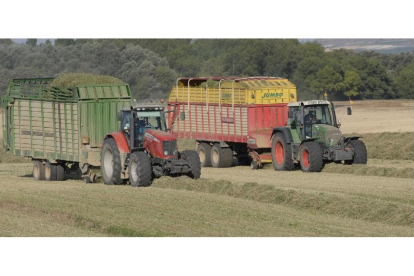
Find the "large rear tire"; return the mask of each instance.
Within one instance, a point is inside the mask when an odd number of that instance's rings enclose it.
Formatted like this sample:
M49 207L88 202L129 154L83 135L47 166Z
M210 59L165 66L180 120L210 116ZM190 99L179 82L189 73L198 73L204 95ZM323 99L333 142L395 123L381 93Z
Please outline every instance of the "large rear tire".
M198 145L197 152L199 156L199 160L201 164L201 167L210 167L212 166L211 157L211 147L209 144L205 143L201 143Z
M323 153L321 148L319 144L315 142L306 142L301 146L300 155L300 165L303 172L321 172L323 168L324 165L323 160Z
M122 183L121 174L121 164L120 153L116 143L113 138L109 138L104 141L101 152L101 171L103 180L105 184L110 185L118 185Z
M152 179L152 173L151 160L148 155L144 152L140 151L141 152L135 152L131 154L129 168L129 179L131 186L135 187L150 186Z
M36 181L45 180L45 166L41 161L37 160L36 159L33 163L33 177Z
M355 149L354 150L354 155L353 160L347 160L346 159L345 164L367 164L367 152L365 144L362 141L358 140L350 140L348 143L347 147Z
M51 164L48 160L45 165L45 180L48 181L56 181L57 179L57 166L53 164Z
M187 175L194 179L199 179L201 176L201 164L199 156L196 151L190 150L186 150L182 152L181 153L181 158L188 161L190 167L190 171Z
M272 141L272 146L271 150L272 154L272 162L275 169L275 170L282 171L290 171L294 169L294 165L292 157L292 150L291 145L287 144L285 137L282 133L276 133L273 138Z
M216 144L212 147L211 152L211 162L213 167L216 168L222 168L231 167L233 159L233 151L229 148L221 148L220 144Z

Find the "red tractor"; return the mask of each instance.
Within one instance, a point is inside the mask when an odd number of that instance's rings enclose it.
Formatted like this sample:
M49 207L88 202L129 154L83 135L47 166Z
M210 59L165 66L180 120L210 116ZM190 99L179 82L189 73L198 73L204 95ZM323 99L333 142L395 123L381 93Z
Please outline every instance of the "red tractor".
M101 172L103 180L105 184L121 184L125 182L129 179L131 186L146 186L150 185L154 177L160 177L164 175L187 175L194 179L200 178L201 174L201 167L199 157L196 151L192 150L178 151L176 137L168 133L165 121L165 112L162 105L135 104L129 108L123 108L118 114L118 120L121 121L121 128L119 132L109 133L104 140L101 151Z

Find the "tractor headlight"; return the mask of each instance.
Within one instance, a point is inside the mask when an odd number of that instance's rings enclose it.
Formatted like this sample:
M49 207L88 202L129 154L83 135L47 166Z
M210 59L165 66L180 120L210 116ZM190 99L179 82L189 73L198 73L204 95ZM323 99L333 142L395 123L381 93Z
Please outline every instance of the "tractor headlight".
M164 151L164 155L167 156L168 155L168 151Z
M330 142L333 143L334 141L334 139L332 138L330 138Z

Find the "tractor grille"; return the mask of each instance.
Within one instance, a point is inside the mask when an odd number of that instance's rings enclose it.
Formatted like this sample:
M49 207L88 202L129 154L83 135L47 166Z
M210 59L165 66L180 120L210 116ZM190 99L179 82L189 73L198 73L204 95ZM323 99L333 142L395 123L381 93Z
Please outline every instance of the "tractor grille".
M164 156L169 156L174 155L174 152L177 148L177 141L175 140L173 141L163 141L162 144L163 148L163 152Z

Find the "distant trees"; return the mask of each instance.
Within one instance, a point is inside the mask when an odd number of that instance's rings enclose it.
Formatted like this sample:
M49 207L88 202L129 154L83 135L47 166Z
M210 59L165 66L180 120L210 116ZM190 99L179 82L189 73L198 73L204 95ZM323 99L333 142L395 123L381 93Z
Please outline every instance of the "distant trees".
M349 97L360 99L377 99L414 98L414 53L382 54L374 52L355 52L348 50L337 50L327 53L320 44L312 42L302 43L295 39L120 39L101 40L91 39L56 39L54 45L49 41L38 44L37 39L28 39L26 44L16 44L9 39L0 39L0 90L3 94L8 79L15 77L27 77L54 76L68 72L79 72L110 75L121 79L130 84L134 96L140 98L166 97L174 84L177 77L216 76L277 76L287 78L297 85L299 99L321 98L326 91L330 99L345 99Z

